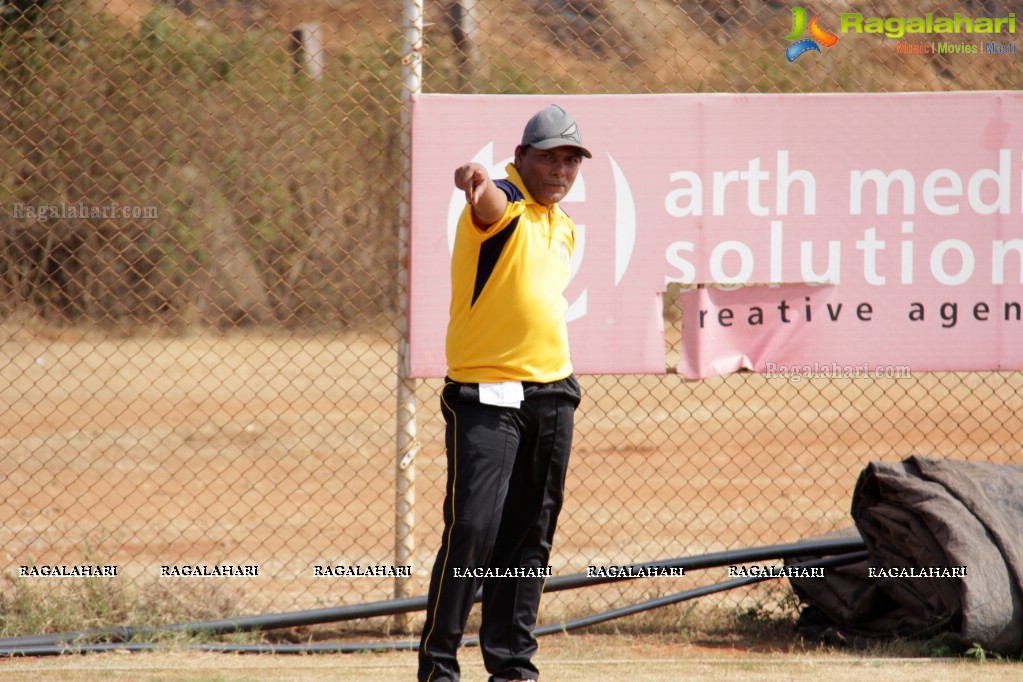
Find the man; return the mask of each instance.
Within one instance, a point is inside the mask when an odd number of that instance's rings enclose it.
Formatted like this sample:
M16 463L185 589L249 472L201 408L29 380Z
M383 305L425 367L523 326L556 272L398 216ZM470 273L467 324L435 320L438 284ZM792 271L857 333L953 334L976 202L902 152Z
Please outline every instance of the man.
M475 594L482 584L483 596L480 647L491 682L539 679L532 658L538 647L533 633L557 519L561 509L576 408L582 396L569 357L564 297L575 239L574 224L558 205L570 190L589 151L583 146L574 119L555 104L535 114L528 122L505 179L494 181L482 165L468 162L455 170L454 184L465 193L467 204L458 222L452 262L452 297L446 347L449 374L441 394L448 468L441 546L431 576L426 619L420 646L419 682L457 682L460 673L456 655Z

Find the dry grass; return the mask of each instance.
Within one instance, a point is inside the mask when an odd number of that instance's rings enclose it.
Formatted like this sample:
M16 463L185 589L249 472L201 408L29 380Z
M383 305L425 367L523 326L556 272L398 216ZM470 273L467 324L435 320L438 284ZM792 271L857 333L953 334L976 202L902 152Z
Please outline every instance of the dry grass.
M83 631L127 625L137 629L170 624L212 620L232 616L237 610L237 597L217 583L207 582L184 586L155 581L137 585L124 577L88 577L77 580L60 581L57 585L45 580L16 577L5 573L0 599L0 638ZM143 639L151 641L179 641L183 636L165 632L148 635Z
M681 643L669 637L601 635L560 636L543 639L539 659L543 679L560 682L627 679L631 682L675 682L680 679L699 682L739 682L773 680L856 682L883 674L887 682L928 682L935 680L989 682L1020 679L1020 665L1002 662L928 659L909 659L883 653L867 655L810 650L745 650L728 643ZM258 679L262 682L390 682L415 679L415 653L302 656L230 656L174 651L166 653L134 655L112 654L0 662L0 680L90 682L129 680L136 682L239 682ZM477 650L463 651L463 682L482 682L487 678Z

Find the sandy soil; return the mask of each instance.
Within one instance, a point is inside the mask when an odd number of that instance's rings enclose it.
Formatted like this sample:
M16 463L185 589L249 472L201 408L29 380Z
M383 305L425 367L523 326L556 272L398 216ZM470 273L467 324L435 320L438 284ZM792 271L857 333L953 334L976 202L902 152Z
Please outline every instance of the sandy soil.
M259 566L259 577L216 579L238 595L241 612L284 611L389 598L394 590L388 578L344 579L313 577L313 566L325 564L394 564L396 412L394 340L378 333L300 336L253 334L118 337L96 333L10 323L0 327L0 570L14 574L22 564L116 563L119 574L141 585L158 579L161 565L228 563ZM1020 462L1023 404L1019 374L931 375L885 382L812 380L797 383L748 375L688 384L678 377L582 377L586 398L580 411L566 504L552 561L556 575L581 571L588 565L626 563L798 540L851 524L847 511L856 476L871 459L900 459L909 454ZM422 594L437 544L444 465L434 380L417 388L419 453L413 465L416 496L412 594ZM653 583L629 583L553 595L544 602L549 614L576 615L653 593L661 594L694 586L694 577ZM726 579L723 570L705 572L707 582Z

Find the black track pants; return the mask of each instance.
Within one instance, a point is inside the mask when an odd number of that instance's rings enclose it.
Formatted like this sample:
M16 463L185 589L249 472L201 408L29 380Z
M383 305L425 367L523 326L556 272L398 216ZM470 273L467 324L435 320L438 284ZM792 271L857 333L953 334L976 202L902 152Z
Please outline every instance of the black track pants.
M419 682L457 681L460 673L456 655L476 591L483 585L482 621L480 643L485 665L492 676L513 679L535 679L539 674L531 659L538 648L533 633L556 523L563 501L565 477L571 447L575 410L580 400L579 384L573 376L550 384L524 384L524 399L519 409L480 404L478 385L446 381L440 403L446 423L446 441L448 469L441 546L431 575L426 618L419 653ZM498 571L533 568L538 577L481 578L475 575L489 568Z

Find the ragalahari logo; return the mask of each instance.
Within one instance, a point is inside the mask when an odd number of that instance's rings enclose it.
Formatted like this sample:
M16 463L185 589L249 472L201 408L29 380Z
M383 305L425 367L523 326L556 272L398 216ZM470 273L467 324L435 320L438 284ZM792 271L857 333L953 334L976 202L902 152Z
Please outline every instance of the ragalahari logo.
M821 46L830 47L836 44L839 39L837 35L822 28L818 22L819 15L815 15L808 21L808 13L803 7L793 7L792 11L792 29L785 39L793 42L786 49L785 53L788 61L793 62L800 56L809 51L814 51L821 53ZM811 37L800 39L803 33L808 30Z

